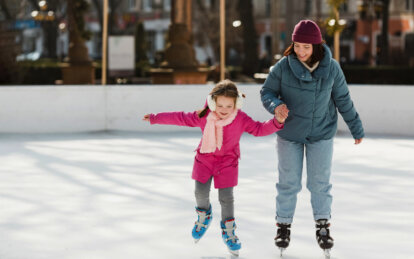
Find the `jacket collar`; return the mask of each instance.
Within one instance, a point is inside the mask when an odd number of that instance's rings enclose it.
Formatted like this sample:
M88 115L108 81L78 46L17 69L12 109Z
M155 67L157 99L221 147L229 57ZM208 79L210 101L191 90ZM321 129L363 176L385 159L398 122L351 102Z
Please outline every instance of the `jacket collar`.
M325 79L328 77L329 73L330 61L331 63L332 56L331 52L329 48L326 44L323 44L324 50L325 50L325 54L323 58L320 62L317 69L311 74L309 70L297 59L296 55L292 54L288 56L288 62L291 69L294 75L299 79L303 81L311 81L315 78L316 79L322 78Z

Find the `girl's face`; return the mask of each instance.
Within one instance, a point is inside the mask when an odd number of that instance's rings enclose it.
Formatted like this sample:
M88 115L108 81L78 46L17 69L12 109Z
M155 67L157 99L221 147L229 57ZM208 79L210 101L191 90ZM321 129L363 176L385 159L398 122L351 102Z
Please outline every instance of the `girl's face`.
M313 52L313 45L311 44L294 42L294 51L296 54L299 60L303 62L307 62L310 58Z
M216 113L220 119L225 119L229 117L231 113L235 110L235 99L230 97L222 96L218 96L216 99Z

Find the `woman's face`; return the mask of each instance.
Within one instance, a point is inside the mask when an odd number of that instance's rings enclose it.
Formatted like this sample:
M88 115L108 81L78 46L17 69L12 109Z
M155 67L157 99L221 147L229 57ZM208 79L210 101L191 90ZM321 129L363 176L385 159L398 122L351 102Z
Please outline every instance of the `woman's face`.
M235 99L233 98L228 97L224 96L218 96L216 100L216 113L220 119L225 119L229 117L232 112L233 114L233 112L235 108Z
M307 62L310 58L313 52L313 45L311 44L304 43L294 42L294 51L296 54L299 60L303 62Z

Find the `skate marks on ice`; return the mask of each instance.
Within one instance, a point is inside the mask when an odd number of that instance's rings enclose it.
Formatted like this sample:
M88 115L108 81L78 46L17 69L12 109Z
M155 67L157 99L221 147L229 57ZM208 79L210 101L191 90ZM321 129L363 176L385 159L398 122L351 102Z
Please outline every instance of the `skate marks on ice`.
M199 258L201 259L244 259L244 257L237 256L231 255L227 255L229 256L218 256L220 257L214 256L203 256Z

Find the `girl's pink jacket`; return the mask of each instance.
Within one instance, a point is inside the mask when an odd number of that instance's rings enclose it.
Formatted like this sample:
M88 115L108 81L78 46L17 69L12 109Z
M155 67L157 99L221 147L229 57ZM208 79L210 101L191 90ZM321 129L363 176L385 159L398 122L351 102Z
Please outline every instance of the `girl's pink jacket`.
M246 132L255 136L264 136L269 135L283 128L283 124L278 123L276 119L274 118L265 122L261 122L255 121L244 112L239 110L233 122L228 125L223 127L223 144L221 149L211 153L200 153L201 141L196 150L197 152L194 163L192 175L193 179L205 184L213 175L215 188L224 188L236 186L238 182L238 160L240 157L240 150L239 143L242 133ZM199 118L197 111L193 112L169 112L154 114L150 114L150 124L162 124L183 126L196 127L200 127L203 133L206 122L206 118L209 112L203 118Z

